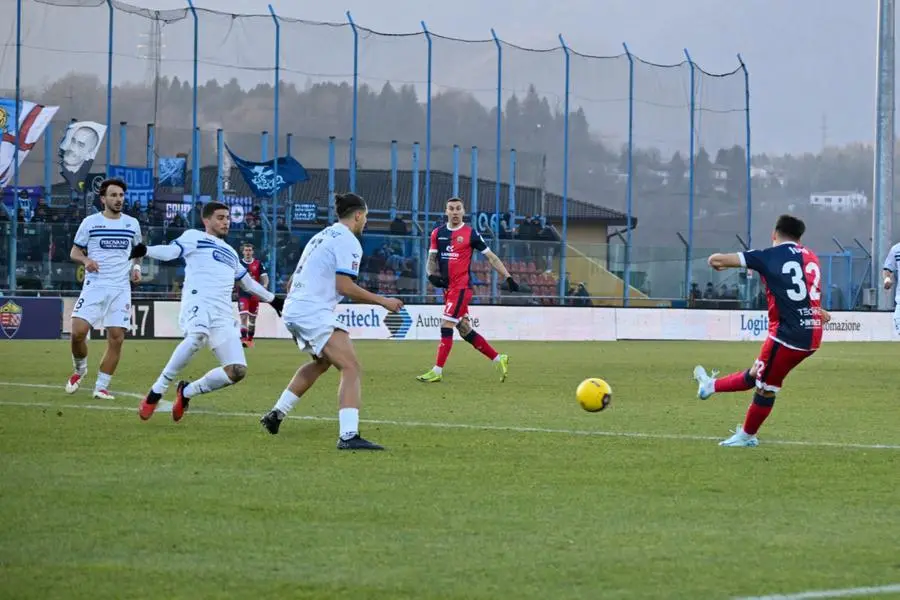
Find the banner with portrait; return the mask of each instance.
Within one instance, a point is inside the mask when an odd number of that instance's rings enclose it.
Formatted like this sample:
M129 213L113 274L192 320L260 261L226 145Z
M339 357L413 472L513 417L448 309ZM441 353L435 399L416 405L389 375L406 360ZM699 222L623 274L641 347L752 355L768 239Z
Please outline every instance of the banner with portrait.
M63 177L70 185L72 190L82 193L85 191L85 183L107 129L105 125L89 121L77 121L69 124L59 146L60 172Z

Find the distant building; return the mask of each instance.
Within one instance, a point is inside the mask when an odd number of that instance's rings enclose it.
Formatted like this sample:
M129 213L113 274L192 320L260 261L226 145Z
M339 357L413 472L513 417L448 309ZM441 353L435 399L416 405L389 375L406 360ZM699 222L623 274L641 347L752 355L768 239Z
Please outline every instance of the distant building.
M810 194L810 205L823 207L831 210L835 212L860 211L868 209L868 198L864 193L856 191L830 191L828 192Z

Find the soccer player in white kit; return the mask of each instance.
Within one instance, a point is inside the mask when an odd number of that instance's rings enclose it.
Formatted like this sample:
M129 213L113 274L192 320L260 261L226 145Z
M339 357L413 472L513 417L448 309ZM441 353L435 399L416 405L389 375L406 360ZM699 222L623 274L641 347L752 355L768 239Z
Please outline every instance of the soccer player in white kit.
M886 257L883 265L884 289L889 290L894 286L896 275L900 273L900 242L891 248ZM897 286L895 293L895 307L893 317L895 335L900 337L900 286Z
M74 369L65 386L66 392L71 394L78 390L87 370L88 349L86 339L92 327L106 328L107 348L100 364L93 393L94 398L113 401L114 397L109 391L110 381L119 361L126 330L131 324L131 283L139 283L141 279L139 259L132 263L129 257L132 247L142 242L140 226L136 219L122 212L127 188L125 182L117 179L106 179L101 184L98 191L105 210L86 217L77 228L69 258L85 267L85 275L82 291L75 303L71 318L71 347Z
M201 348L209 347L219 360L221 366L211 370L200 379L191 383L180 381L177 385L176 398L172 408L173 421L180 421L192 398L239 382L246 376L247 366L237 321L234 316L231 298L234 285L236 281L247 291L267 302L280 314L283 301L251 278L235 250L223 240L228 234L230 223L230 208L220 202L209 202L203 207L202 218L206 231L188 230L170 244L146 247L141 245L132 250L135 256L147 256L162 261L169 261L181 258L185 260L185 279L183 284L179 322L185 337L176 348L161 374L140 404L139 415L143 421L150 418L171 382Z
M400 299L382 297L358 286L354 281L358 275L363 250L358 239L366 224L367 208L363 199L355 194L349 193L336 196L336 210L339 221L315 235L306 245L289 283L282 318L301 351L312 355L313 360L300 367L271 411L262 417L260 423L272 434L277 434L282 421L299 399L332 364L340 371L339 400L339 437L336 448L343 450L383 450L382 446L370 442L359 435L359 413L361 390L361 368L346 327L336 317L334 311L344 295L356 302L381 305L390 312L398 312L404 304Z

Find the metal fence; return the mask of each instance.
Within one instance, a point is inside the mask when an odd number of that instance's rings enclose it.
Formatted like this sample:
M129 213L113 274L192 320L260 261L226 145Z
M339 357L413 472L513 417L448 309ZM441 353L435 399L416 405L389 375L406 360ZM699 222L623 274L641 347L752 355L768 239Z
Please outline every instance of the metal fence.
M553 297L568 294L567 276L588 282L589 294L626 304L655 297L684 302L697 282L732 285L709 272L705 264L706 251L736 249L753 243L749 71L738 56L730 73L708 73L685 52L673 64L655 64L638 58L625 44L617 56L592 56L569 47L562 35L554 48L528 49L503 40L493 29L481 40L452 39L427 29L391 35L366 29L348 14L346 23L307 22L274 14L234 15L194 7L156 12L114 0L0 0L5 23L0 56L0 95L59 108L51 125L15 172L9 187L43 186L49 205L70 202L56 169L56 144L70 120L90 120L108 125L92 170L105 171L116 165L145 166L157 171L157 158L187 155L186 200L227 199L233 174L224 146L253 161L291 154L308 169L328 171L325 190L302 184L278 197L251 199L262 207L263 246L268 260L279 270L287 250L274 230L294 202L313 202L327 216L331 192L346 189L362 192L387 222L397 215L411 223L410 259L422 252L422 238L442 217L446 180L496 245L535 247L518 236L520 223L536 218L550 224L554 236L545 241L550 284L539 286ZM23 269L17 227L6 227L11 243L3 244L10 289ZM488 302L501 296L495 276L481 293ZM510 241L494 234L506 214L511 224ZM205 167L215 174L210 184L202 179ZM425 291L424 274L415 289ZM19 206L14 192L10 213Z

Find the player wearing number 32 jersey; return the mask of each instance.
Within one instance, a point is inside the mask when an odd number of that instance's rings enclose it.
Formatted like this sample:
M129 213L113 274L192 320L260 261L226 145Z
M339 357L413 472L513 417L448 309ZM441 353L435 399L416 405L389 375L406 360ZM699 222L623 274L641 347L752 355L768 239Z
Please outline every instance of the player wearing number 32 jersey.
M709 375L701 365L694 369L694 377L699 383L698 397L705 400L716 392L735 392L756 389L752 402L747 412L743 426L739 426L732 437L719 443L723 446L753 447L758 445L757 432L771 411L778 391L787 375L818 349L822 338L822 325L830 320L830 314L821 307L821 272L818 257L810 250L799 243L806 226L801 220L789 215L782 215L777 221L773 235L773 247L761 250L755 250L734 254L714 254L708 258L709 265L718 271L728 268L746 268L758 272L767 289L769 331L758 358L751 369L716 379L716 371Z

